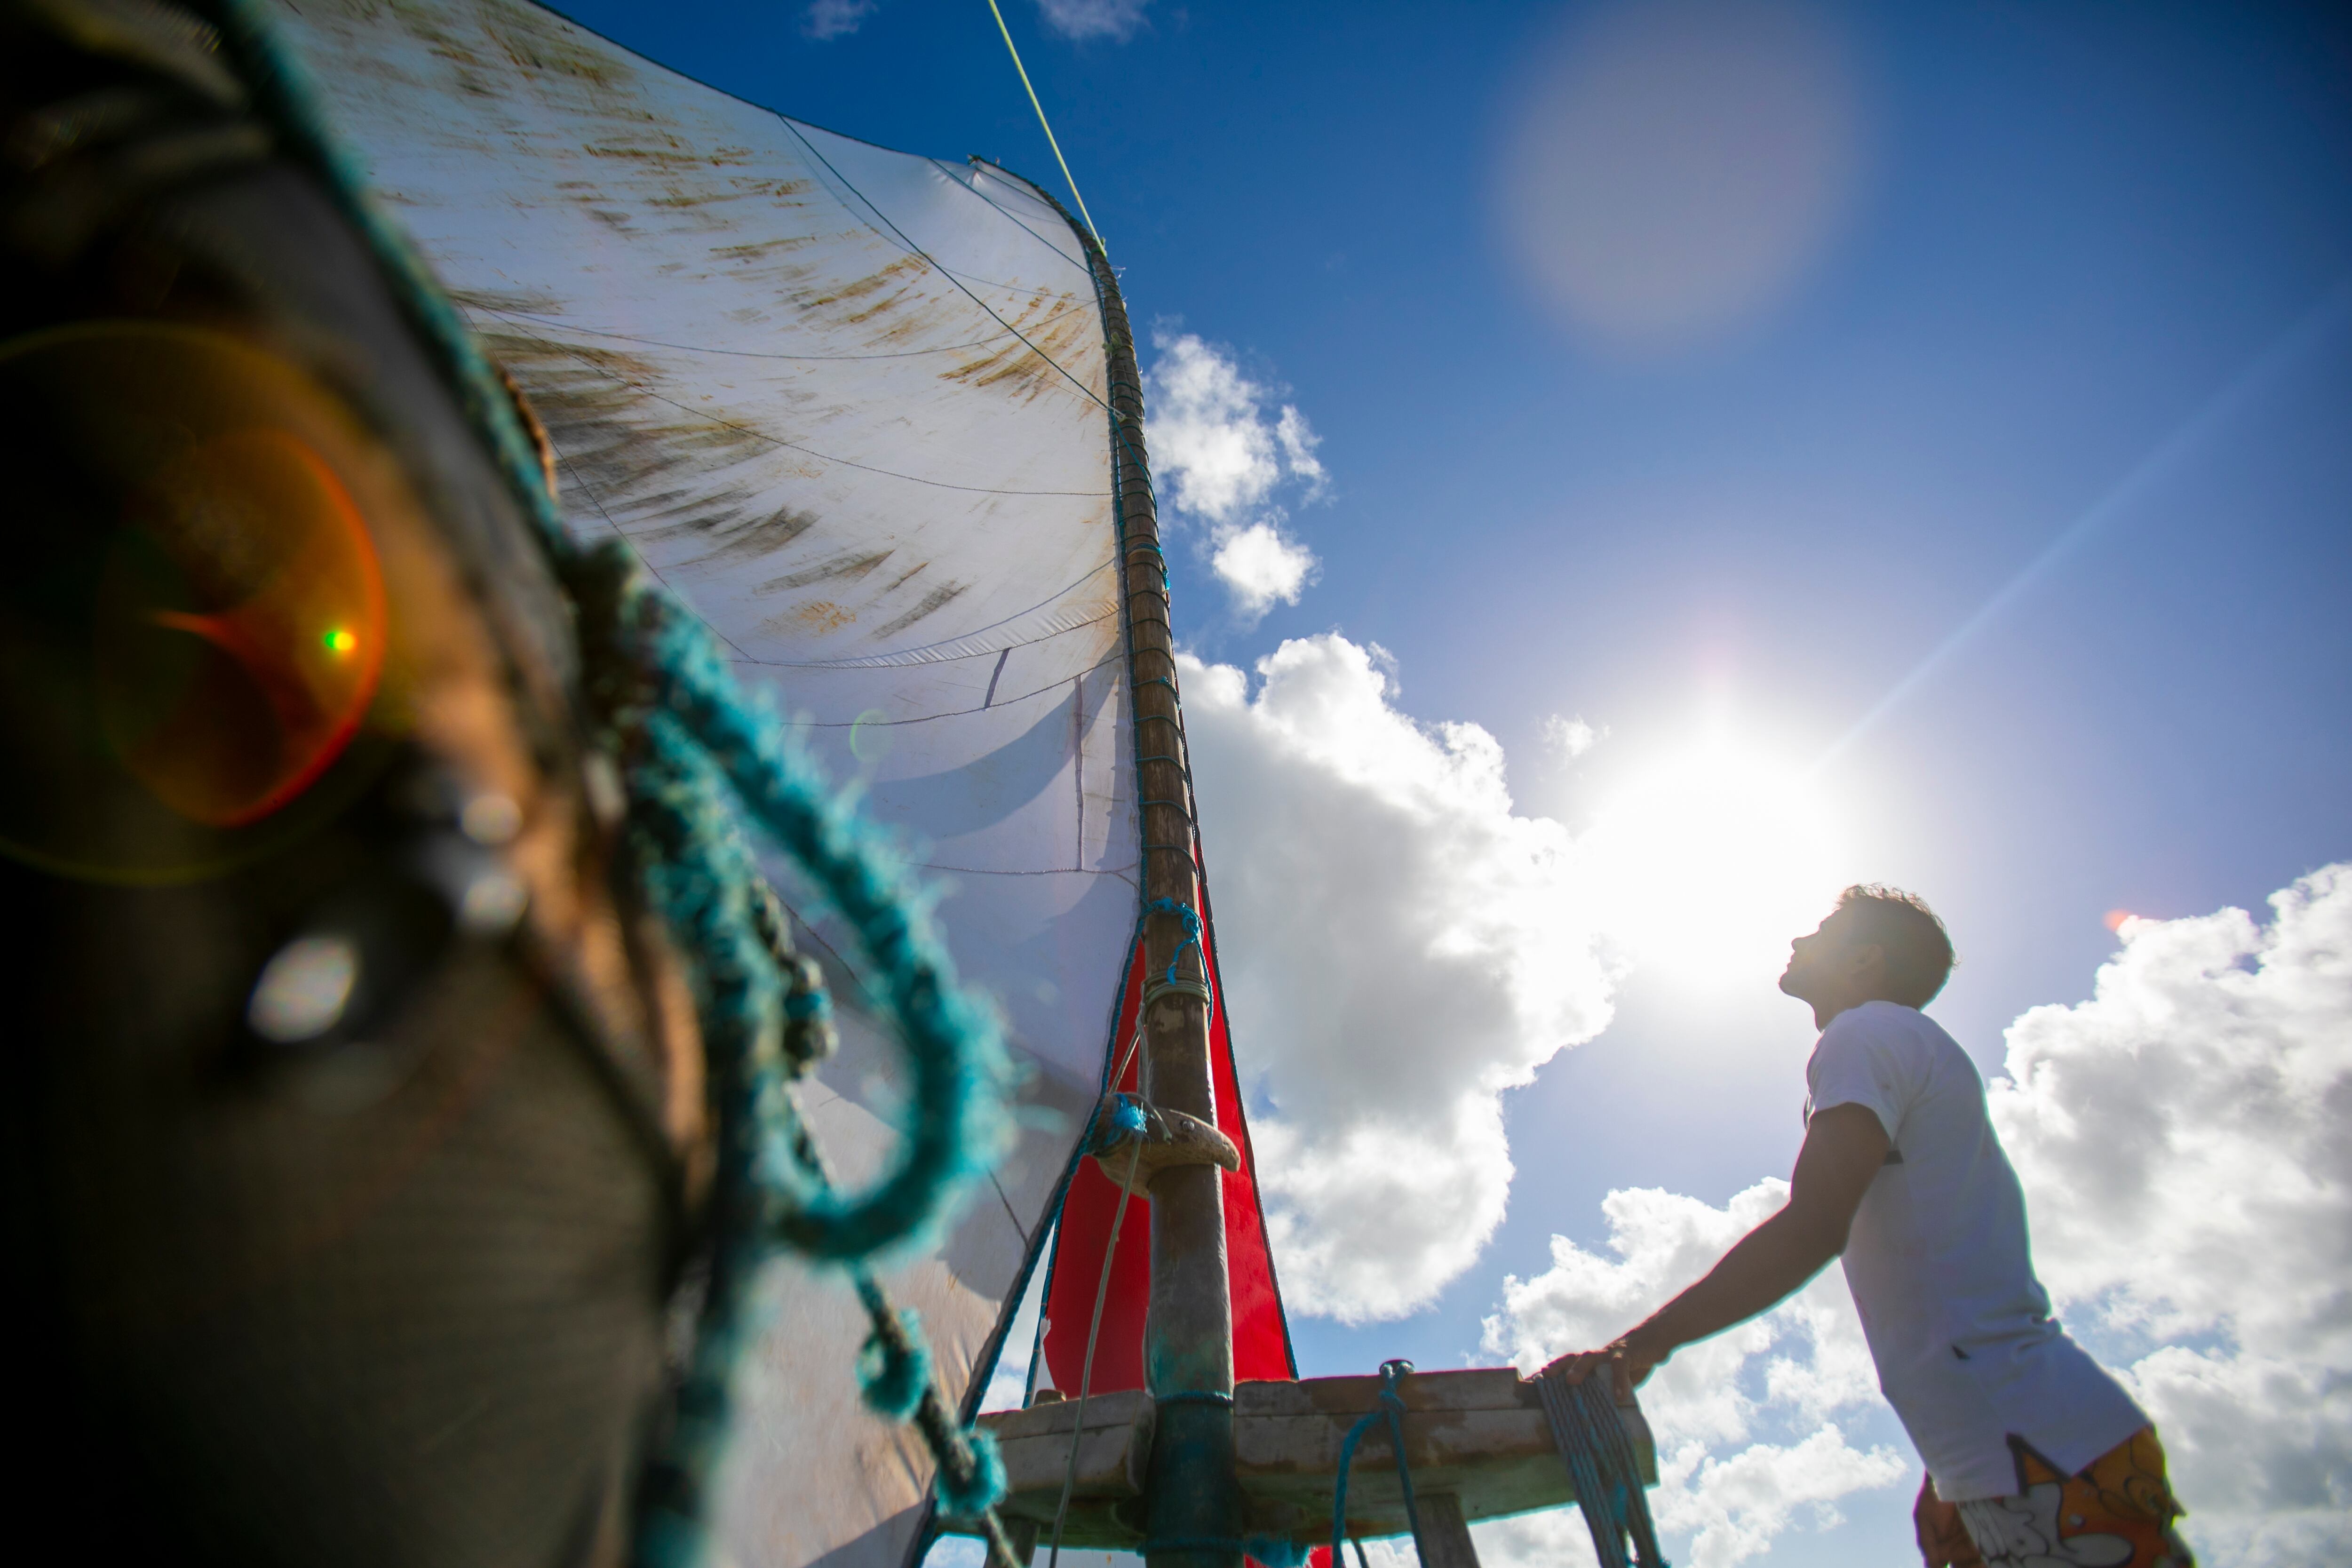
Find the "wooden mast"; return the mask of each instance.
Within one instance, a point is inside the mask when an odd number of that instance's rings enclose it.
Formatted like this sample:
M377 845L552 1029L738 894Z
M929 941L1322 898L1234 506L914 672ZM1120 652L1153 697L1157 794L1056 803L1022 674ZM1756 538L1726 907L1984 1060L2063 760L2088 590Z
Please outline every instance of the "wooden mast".
M1215 1125L1216 1110L1210 1040L1210 995L1198 919L1201 903L1188 758L1178 697L1168 584L1144 438L1144 409L1131 327L1116 279L1099 246L1075 223L1095 276L1106 329L1124 601L1141 805L1145 964L1142 1091L1152 1105ZM1187 1544L1147 1552L1153 1568L1239 1568L1246 1508L1234 1468L1233 1328L1220 1168L1213 1163L1178 1163L1162 1168L1151 1180L1150 1290L1143 1349L1148 1389L1158 1406L1149 1468L1145 1528L1149 1542Z
M1144 407L1131 325L1113 272L1096 237L1042 188L1031 186L1062 215L1086 252L1104 320L1123 598L1143 842L1142 1090L1155 1126L1135 1165L1116 1155L1104 1167L1114 1182L1129 1171L1151 1198L1150 1287L1143 1347L1147 1389L1097 1394L1087 1407L1057 1403L978 1417L998 1437L1010 1482L1003 1517L1031 1539L1061 1519L1066 1545L1142 1551L1152 1568L1242 1568L1245 1535L1303 1544L1329 1539L1331 1500L1348 1434L1384 1394L1383 1378L1345 1377L1247 1384L1237 1405L1222 1174L1239 1166L1238 1152L1218 1132L1210 1035L1212 998L1198 921L1201 903L1189 760L1178 696L1167 580L1143 430ZM1507 1368L1408 1375L1402 1389L1404 1457L1420 1477L1418 1518L1410 1518L1386 1431L1369 1433L1360 1447L1344 1527L1349 1536L1391 1536L1412 1527L1423 1568L1477 1568L1468 1523L1579 1501L1534 1389ZM1644 1484L1657 1484L1655 1450L1637 1405L1618 1409Z

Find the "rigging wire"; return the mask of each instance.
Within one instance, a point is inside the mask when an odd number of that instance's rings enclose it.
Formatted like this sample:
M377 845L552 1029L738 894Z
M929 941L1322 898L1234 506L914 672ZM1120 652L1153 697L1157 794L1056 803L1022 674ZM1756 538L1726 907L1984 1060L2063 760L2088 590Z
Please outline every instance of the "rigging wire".
M989 0L990 7L1023 83L1078 208L1097 243L1107 253L1107 247L1087 208L1019 55L996 0Z

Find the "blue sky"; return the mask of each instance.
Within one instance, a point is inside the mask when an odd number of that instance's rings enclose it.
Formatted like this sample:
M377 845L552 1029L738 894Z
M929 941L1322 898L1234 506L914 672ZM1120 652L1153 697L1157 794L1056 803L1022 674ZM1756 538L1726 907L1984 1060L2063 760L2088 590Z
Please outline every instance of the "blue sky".
M1578 827L1709 721L1809 766L2008 586L2018 590L1810 780L1840 816L1841 866L1919 889L1953 925L1965 962L1936 1013L1991 1073L2007 1024L2033 1005L2082 1002L2116 944L2108 910L2170 920L2245 906L2352 849L2352 25L2326 6L2031 4L1790 9L1843 73L1833 179L1799 254L1746 307L1664 342L1566 314L1510 235L1528 117L1616 10L1526 5L1060 4L1133 26L1076 39L1027 0L1005 11L1139 321L1197 334L1313 425L1328 482L1318 498L1293 489L1284 527L1320 560L1314 584L1254 622L1233 612L1201 552L1177 552L1178 629L1203 658L1245 668L1288 638L1333 631L1387 651L1403 713L1481 726L1503 745L1518 808ZM1635 965L1607 1028L1505 1098L1516 1182L1493 1243L1423 1310L1394 1322L1294 1324L1307 1372L1364 1371L1391 1353L1442 1365L1473 1356L1505 1277L1539 1274L1553 1234L1595 1247L1610 1190L1655 1186L1718 1205L1793 1157L1806 1020L1762 984L1738 996ZM566 13L658 60L796 117L912 152L988 155L1054 186L1054 164L982 0L837 5L829 38L793 5L572 3ZM1912 1473L1778 1532L1772 1563L1899 1562ZM1605 735L1572 762L1544 739L1554 716L1580 716ZM1889 1416L1850 1415L1850 1440L1906 1447Z

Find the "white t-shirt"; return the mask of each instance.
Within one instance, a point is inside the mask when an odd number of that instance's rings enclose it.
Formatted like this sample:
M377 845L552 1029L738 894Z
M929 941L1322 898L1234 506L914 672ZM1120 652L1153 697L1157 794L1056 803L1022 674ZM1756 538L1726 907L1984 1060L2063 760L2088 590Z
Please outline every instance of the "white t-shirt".
M1989 1120L1984 1086L1971 1060L1939 1026L1913 1008L1876 1000L1840 1014L1825 1029L1807 1067L1807 1117L1843 1104L1864 1104L1876 1114L1892 1143L1885 1163L1864 1193L1850 1232L1843 1263L1885 1394L1917 1448L1941 1498L1953 1502L2014 1494L2020 1489L2008 1436L2017 1435L2063 1472L2074 1474L2148 1422L2117 1384L2063 1333L2032 1270L2022 1190Z

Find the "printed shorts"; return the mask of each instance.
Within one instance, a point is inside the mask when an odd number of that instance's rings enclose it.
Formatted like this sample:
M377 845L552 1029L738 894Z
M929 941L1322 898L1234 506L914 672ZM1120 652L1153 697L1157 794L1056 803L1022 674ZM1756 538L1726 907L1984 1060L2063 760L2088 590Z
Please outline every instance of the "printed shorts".
M1926 1568L2194 1568L2192 1555L2171 1525L2183 1510L2168 1490L2164 1451L2153 1427L2144 1427L2075 1476L2066 1477L2014 1434L2009 1439L2019 1479L2018 1494L1952 1504L1940 1500L1926 1480L1915 1507L1915 1530Z

